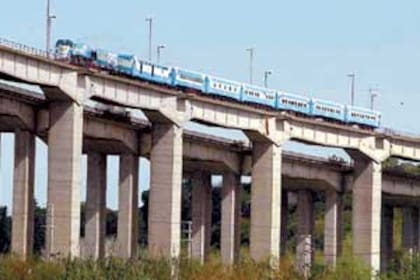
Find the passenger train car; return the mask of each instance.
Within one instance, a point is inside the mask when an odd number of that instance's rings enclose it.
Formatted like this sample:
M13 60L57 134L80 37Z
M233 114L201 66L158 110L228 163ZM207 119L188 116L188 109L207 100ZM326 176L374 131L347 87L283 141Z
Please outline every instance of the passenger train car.
M310 115L311 111L310 105L311 106L310 98L294 94L283 92L278 92L277 95L277 109L282 110L288 110L307 115Z
M69 63L87 67L92 67L107 71L112 74L123 75L131 78L194 91L211 96L230 99L239 102L268 107L277 110L291 112L310 117L322 118L326 120L360 126L372 129L380 127L381 113L369 109L351 106L347 106L327 100L312 98L290 93L237 82L177 67L171 67L155 64L141 59L131 54L118 54L105 50L92 48L88 45L65 39L57 40L55 48L55 59Z
M277 94L275 90L273 90L266 88L256 86L252 85L244 84L242 86L242 96L241 101L268 106L274 108L276 108L276 100Z

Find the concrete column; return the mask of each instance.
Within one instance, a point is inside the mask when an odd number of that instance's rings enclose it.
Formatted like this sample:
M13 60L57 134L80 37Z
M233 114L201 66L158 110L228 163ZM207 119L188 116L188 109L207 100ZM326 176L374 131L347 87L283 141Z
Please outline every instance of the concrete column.
M227 172L223 174L222 199L221 230L221 256L224 264L230 265L238 262L240 253L240 231L241 209L241 177L231 172Z
M380 271L380 234L381 212L382 196L381 198L382 185L381 187L382 175L381 164L375 162L362 156L355 159L355 168L353 192L352 216L353 252L354 256L361 259L364 263L372 268L373 273Z
M251 199L251 220L250 243L250 254L253 259L257 261L264 260L270 256L273 260L279 258L280 238L281 182L281 147L275 145L271 143L261 142L253 142L253 161L252 176Z
M35 137L28 131L17 130L15 133L15 160L13 189L12 236L11 244L12 252L25 259L29 255L32 253L33 245L34 210L34 173L35 151Z
M388 205L382 205L382 213L381 236L381 271L384 272L388 269L389 264L392 258L393 250L393 207Z
M413 249L414 253L418 253L419 251L419 246L418 241L420 236L419 235L420 232L419 231L419 211L417 207L413 207L412 212L413 210Z
M139 161L138 156L131 154L122 154L120 157L119 182L119 204L118 221L117 236L119 248L118 256L122 258L131 258L136 257L137 252L138 232L138 183Z
M149 203L148 238L150 256L178 257L180 252L180 234L181 212L182 172L182 160L183 152L182 129L174 125L168 124L153 124L152 137L152 148L150 157L151 165L151 182Z
M78 256L80 251L79 245L80 235L80 198L82 139L83 123L83 108L75 103L65 102L52 102L50 105L50 126L48 134L48 206L46 236L46 250L49 255L59 257Z
M211 175L203 172L195 172L192 176L192 257L198 260L202 263L204 263L210 251L212 211L212 196Z
M334 190L327 190L326 193L326 202L324 236L324 254L325 264L335 269L337 258L341 252L342 243L342 195L338 193Z
M307 190L298 190L297 213L297 234L296 263L298 271L300 271L305 278L305 280L309 278L314 255L314 253L312 241L314 224L313 203L312 193Z
M287 228L288 220L288 194L287 190L282 192L281 203L281 234L280 238L281 242L280 247L280 251L282 256L286 254L287 248L287 238L288 232Z
M409 254L413 254L417 250L418 230L418 216L417 209L412 207L403 208L402 215L403 213L402 226L402 246Z
M94 152L90 152L88 155L87 180L86 214L85 237L85 256L89 258L93 258L95 259L105 257L106 218L106 155Z

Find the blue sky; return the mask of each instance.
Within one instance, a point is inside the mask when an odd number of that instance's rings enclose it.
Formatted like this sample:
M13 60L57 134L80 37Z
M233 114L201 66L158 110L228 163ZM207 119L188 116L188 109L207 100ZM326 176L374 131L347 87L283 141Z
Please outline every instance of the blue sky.
M153 16L153 53L155 58L157 44L165 44L166 48L162 52L161 62L211 73L241 81L248 81L248 54L245 49L251 47L256 48L254 74L255 83L262 84L264 70L272 70L273 74L269 79L269 85L274 88L333 100L344 103L349 103L349 82L346 75L353 70L356 74L356 105L368 106L368 89L375 86L381 90L375 107L383 113L383 124L388 127L420 134L420 127L416 120L420 115L417 108L420 103L420 85L418 75L420 64L420 1L361 0L345 1L284 1L280 0L236 1L213 0L208 2L200 1L136 1L124 0L116 1L82 0L62 1L52 0L52 11L57 17L53 26L53 39L70 38L118 51L131 52L146 58L148 50L146 17ZM45 47L45 0L14 0L3 3L0 12L0 37L6 38L41 48ZM10 205L13 136L3 136L1 163L2 161L0 204ZM46 147L40 144L37 150L37 199L45 202L45 161ZM115 208L117 175L111 174L108 179L108 205ZM141 187L146 189L148 182L148 163L141 161ZM109 164L114 172L118 161L113 157ZM301 149L293 143L289 149Z

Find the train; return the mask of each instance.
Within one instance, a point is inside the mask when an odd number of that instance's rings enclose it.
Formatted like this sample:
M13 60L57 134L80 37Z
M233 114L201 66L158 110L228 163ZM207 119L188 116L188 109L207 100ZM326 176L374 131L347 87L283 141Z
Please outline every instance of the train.
M260 106L268 107L274 110L284 111L312 118L358 126L362 128L373 129L380 127L381 117L380 112L360 107L345 105L322 99L305 97L301 95L287 92L234 81L178 67L159 65L139 58L132 54L118 53L106 50L93 48L86 44L73 41L69 39L61 39L56 41L54 59L81 66L97 68L114 75L122 75L134 79L138 79L188 91L194 91L205 95L232 100L237 102Z

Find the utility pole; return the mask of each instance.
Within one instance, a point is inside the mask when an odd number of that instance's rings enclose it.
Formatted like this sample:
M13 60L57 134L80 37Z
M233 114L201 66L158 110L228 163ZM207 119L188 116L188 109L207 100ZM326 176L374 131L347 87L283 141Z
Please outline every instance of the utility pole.
M374 110L374 102L376 97L379 97L379 93L377 89L369 88L370 104L370 109L373 110Z
M351 106L354 106L355 102L355 73L353 72L347 75L351 80L350 89Z
M147 19L146 17L146 22L150 23L149 24L149 36L148 40L149 48L149 60L151 63L152 59L152 25L153 21L152 17L148 17Z
M165 47L165 45L158 45L157 48L157 64L161 64L160 63L161 49L164 49Z
M250 59L249 72L249 83L252 84L253 82L253 64L254 54L255 48L249 48L245 50L248 51L250 55Z
M50 11L50 0L47 0L47 5L46 10L47 8L46 15L46 51L48 59L50 56L50 48L51 34L51 30L52 20L56 18L56 16L52 15Z
M264 87L267 88L268 88L268 76L272 74L272 71L268 70L269 71L265 71L264 74Z

